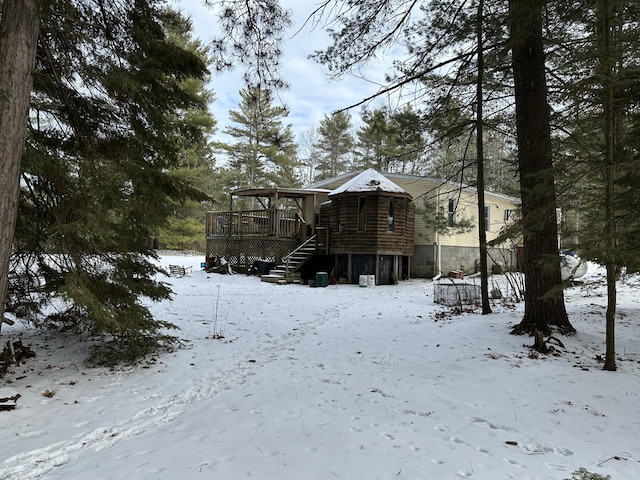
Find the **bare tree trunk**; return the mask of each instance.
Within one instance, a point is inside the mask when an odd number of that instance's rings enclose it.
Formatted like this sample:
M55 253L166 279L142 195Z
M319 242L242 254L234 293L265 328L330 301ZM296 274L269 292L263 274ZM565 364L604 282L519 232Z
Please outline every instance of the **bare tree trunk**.
M0 329L4 314L8 283L8 272L18 207L21 166L21 161L26 135L39 26L39 10L37 0L4 0L0 22L0 170L0 247Z
M561 333L569 334L576 332L568 318L565 307L561 279L556 216L556 200L553 170L549 112L545 74L545 61L542 31L542 9L547 0L509 0L512 57L515 92L517 139L522 207L525 286L525 311L523 320L514 329L513 333L533 335L537 331L547 334L551 334L551 326L557 326Z
M615 180L615 117L613 87L614 59L612 48L611 5L610 0L602 0L598 6L599 40L601 45L600 52L600 65L604 86L603 110L604 116L605 191L606 239L605 243L607 247L604 256L607 282L606 337L606 348L604 370L613 371L617 370L615 355L615 319L617 298L616 281L616 237L617 233L614 208L615 194L614 188Z
M478 46L477 61L477 108L476 112L477 158L477 185L478 207L479 222L478 224L479 232L481 283L482 315L492 313L489 300L488 283L487 248L486 231L485 200L484 192L485 188L484 173L484 154L483 131L483 83L484 75L483 28L482 24L483 18L482 14L484 4L483 0L479 0L476 23L476 30Z

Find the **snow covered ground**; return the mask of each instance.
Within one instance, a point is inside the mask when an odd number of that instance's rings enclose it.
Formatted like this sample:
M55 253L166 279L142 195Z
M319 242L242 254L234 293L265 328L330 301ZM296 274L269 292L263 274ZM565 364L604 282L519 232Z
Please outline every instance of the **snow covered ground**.
M331 285L325 288L261 283L255 276L207 274L199 269L200 257L163 256L163 264L193 265L194 271L184 278L168 278L175 292L174 300L152 306L157 316L180 325L184 348L152 358L134 367L88 368L83 365L87 344L69 334L36 332L19 325L3 328L2 340L19 337L38 354L0 381L0 391L21 394L16 410L0 412L0 479L234 479L251 478L272 480L359 479L566 479L580 467L619 480L640 479L640 346L637 287L633 282L620 285L617 331L618 372L603 372L605 290L597 271L590 270L584 286L567 289L566 300L571 320L579 334L562 340L559 356L530 355L531 339L509 335L510 328L521 319L522 304L511 306L495 303L493 315L447 315L448 309L433 304L433 283L416 279L391 286Z

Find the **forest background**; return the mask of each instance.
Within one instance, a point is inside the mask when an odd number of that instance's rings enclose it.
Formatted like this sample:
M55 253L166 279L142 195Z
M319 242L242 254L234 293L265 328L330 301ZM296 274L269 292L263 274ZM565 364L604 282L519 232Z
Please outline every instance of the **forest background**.
M586 258L606 264L609 284L608 334L613 332L615 281L620 272L638 270L638 117L638 5L629 1L528 2L479 0L321 2L309 18L315 27L328 29L330 44L312 54L331 78L356 73L383 52L393 50L393 68L375 94L338 112L325 112L318 125L295 136L279 92L286 88L287 78L282 75L282 43L291 25L291 11L275 1L238 2L233 0L210 2L222 32L207 45L194 37L190 21L163 1L145 1L108 5L87 0L29 1L3 0L0 22L0 73L2 153L3 187L0 289L11 315L43 326L57 324L113 339L116 351L139 355L172 338L164 332L172 326L154 319L140 301L143 296L158 301L171 293L156 280L149 239L157 237L162 248L201 249L204 211L224 204L230 189L254 186L301 186L357 168L435 176L521 197L525 251L526 304L521 333L548 333L554 324L563 333L573 332L564 309L557 251L556 206L566 213L562 238ZM215 97L215 73L240 65L245 66L240 102L227 125L220 125L208 108ZM228 142L213 139L218 129L229 137ZM54 301L56 309L44 317L43 310ZM27 129L21 120L28 111Z

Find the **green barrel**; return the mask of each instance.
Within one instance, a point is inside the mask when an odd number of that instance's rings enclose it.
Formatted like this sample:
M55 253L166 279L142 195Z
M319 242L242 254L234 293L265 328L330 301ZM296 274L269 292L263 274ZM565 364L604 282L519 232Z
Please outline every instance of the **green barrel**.
M316 275L315 286L318 287L325 287L327 286L329 281L328 274L327 272L317 272Z

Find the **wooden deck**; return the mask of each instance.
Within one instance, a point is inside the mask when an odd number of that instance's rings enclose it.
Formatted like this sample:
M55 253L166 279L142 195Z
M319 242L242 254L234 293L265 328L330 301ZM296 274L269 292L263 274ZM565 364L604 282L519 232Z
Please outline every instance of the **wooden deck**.
M327 200L328 190L269 187L236 190L231 192L229 210L207 212L206 225L207 259L224 257L235 271L247 272L257 260L277 264L282 264L283 258L316 234L317 220L320 205ZM234 209L241 200L243 206L250 204L252 210ZM263 208L254 209L254 205L259 205Z
M230 211L221 211L207 212L206 231L206 236L251 236L262 237L295 238L301 237L302 222L295 210L285 209L260 209L258 210Z

